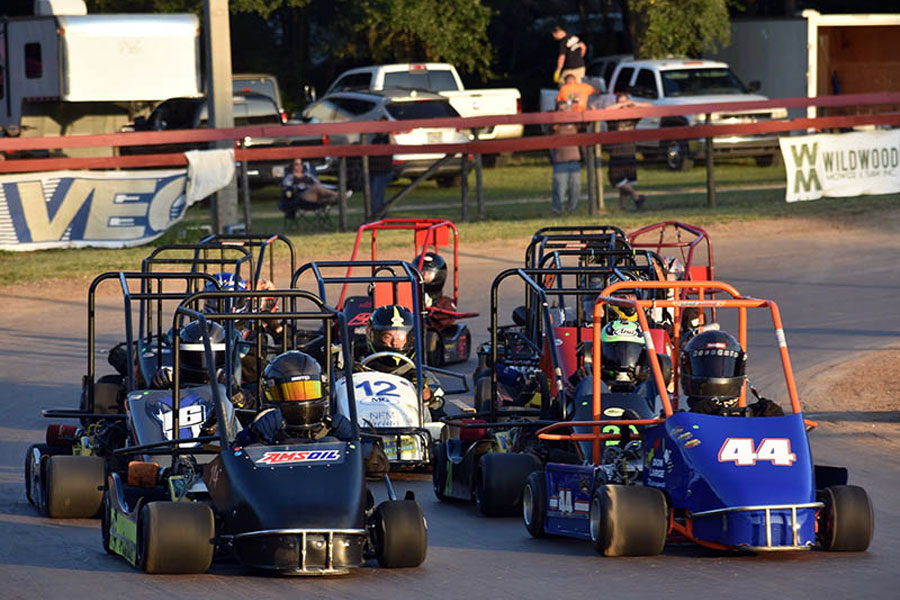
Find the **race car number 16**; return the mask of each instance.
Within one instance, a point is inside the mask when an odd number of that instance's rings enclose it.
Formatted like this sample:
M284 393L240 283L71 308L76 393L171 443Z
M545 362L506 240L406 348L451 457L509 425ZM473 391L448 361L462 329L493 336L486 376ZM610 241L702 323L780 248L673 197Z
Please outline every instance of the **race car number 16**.
M791 450L790 438L765 438L760 441L759 445L754 448L754 440L750 438L726 438L719 452L718 457L719 462L733 462L738 466L754 466L759 461L768 461L777 466L791 466L797 459L796 455Z

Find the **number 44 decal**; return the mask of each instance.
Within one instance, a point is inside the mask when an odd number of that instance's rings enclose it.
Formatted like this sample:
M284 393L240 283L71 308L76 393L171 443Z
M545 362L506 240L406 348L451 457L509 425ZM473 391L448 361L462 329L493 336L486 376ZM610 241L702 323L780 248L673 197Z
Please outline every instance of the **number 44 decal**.
M777 466L791 466L797 459L796 454L791 451L790 438L763 438L754 450L754 440L750 438L726 438L719 452L718 457L719 462L733 462L738 466L753 466L759 461L768 461Z

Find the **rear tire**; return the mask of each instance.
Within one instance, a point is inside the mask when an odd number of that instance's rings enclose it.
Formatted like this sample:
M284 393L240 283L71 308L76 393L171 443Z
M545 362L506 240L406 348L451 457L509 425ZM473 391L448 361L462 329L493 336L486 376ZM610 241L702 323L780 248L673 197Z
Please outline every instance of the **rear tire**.
M509 516L517 514L521 510L522 492L530 474L540 466L530 454L512 454L491 452L480 456L475 488L475 500L479 510L484 516Z
M112 549L110 545L110 528L111 524L110 513L110 505L109 492L104 492L100 515L101 523L101 527L102 541L104 549L108 554L113 555L117 554Z
M819 541L824 550L840 552L861 552L867 549L872 539L874 528L874 515L871 501L864 489L858 486L840 485L825 488L822 493L825 506L819 514Z
M533 471L529 476L523 491L523 517L526 528L531 536L535 538L542 538L547 536L544 527L547 502L545 471Z
M147 573L158 574L179 574L202 573L208 570L213 558L215 529L213 513L208 505L194 502L173 502L159 501L146 504L141 511L139 526L140 565Z
M49 458L46 465L44 488L46 492L47 515L52 518L91 518L97 515L102 502L103 494L100 488L104 485L105 465L102 458L93 456L56 455Z
M426 330L426 350L427 364L431 366L440 367L444 365L444 348L440 333L434 330Z
M604 485L594 491L590 511L590 533L595 549L606 556L640 556L660 554L664 548L668 526L667 510L665 496L658 489L640 486Z
M375 509L375 539L376 557L380 566L386 568L401 568L418 566L425 560L427 552L427 527L421 507L413 500L385 501Z
M41 508L43 498L41 472L40 457L46 454L49 447L45 444L33 444L27 450L25 459L24 472L26 497L31 505ZM35 450L39 454L38 459L35 458Z
M443 503L451 499L445 494L447 479L447 464L448 460L446 446L444 442L437 442L435 446L432 476L433 491L437 499Z
M476 379L474 386L474 405L477 412L488 412L492 409L491 400L491 379L489 373L480 378Z

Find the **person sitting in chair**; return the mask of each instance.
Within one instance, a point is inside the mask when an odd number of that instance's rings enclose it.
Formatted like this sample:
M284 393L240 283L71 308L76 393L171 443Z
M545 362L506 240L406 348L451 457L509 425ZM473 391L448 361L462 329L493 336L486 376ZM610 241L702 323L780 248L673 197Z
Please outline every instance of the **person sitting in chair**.
M282 193L278 208L283 211L288 219L294 219L298 209L305 205L325 205L337 203L339 197L339 193L319 181L311 164L305 162L300 158L295 158L292 163L291 171L287 173L282 181ZM347 192L348 199L352 192Z

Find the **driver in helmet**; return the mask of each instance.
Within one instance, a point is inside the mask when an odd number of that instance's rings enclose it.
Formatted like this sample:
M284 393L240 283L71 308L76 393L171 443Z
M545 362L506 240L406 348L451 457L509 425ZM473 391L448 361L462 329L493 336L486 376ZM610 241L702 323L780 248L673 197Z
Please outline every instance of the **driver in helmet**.
M416 379L414 319L413 314L405 307L398 305L387 305L376 308L370 315L366 328L366 354L357 358L362 359L375 353L386 352L394 354L378 357L368 362L365 367L361 367L357 360L357 371L361 368L399 375L414 383ZM436 377L426 370L423 374L423 398L432 412L433 417L441 413L444 401L444 394ZM405 360L398 355L402 355L410 360Z
M632 392L644 382L651 380L651 370L646 350L645 340L642 331L636 322L624 320L615 320L604 325L601 331L601 378L609 387L611 392ZM667 355L658 352L657 357L660 364L664 381L668 384L672 376L672 363Z
M328 398L325 391L326 380L320 365L312 356L297 350L291 350L278 355L266 367L263 377L264 397L261 401L262 410L246 428L240 432L236 441L239 446L257 442L272 444L302 441L326 441L330 438L342 441L350 441L354 435L352 425L346 417L338 413L330 414Z
M680 359L680 373L682 392L686 395L689 409L693 412L717 415L768 416L783 416L783 410L772 401L758 396L758 401L743 408L737 407L745 382L746 354L737 339L728 333L713 328L693 334L682 349Z
M426 307L431 307L442 310L427 312L431 327L439 331L451 325L458 319L441 311L449 311L456 312L457 308L451 297L443 295L443 288L446 282L448 271L447 264L443 257L433 252L427 252L414 257L413 266L420 271L423 280L425 295L424 301Z

